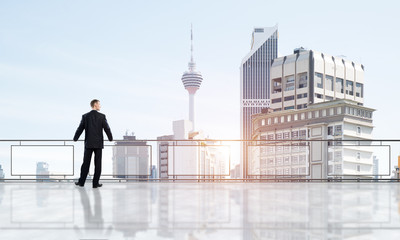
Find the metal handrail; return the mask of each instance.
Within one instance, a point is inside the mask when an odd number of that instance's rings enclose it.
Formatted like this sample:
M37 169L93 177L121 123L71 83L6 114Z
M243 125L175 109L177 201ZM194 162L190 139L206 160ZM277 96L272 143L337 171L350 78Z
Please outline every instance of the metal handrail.
M310 179L289 177L285 175L277 178L258 178L254 174L255 178L200 178L204 176L198 176L200 177L195 179L189 178L170 179L158 178L125 178L103 179L109 181L122 181L129 180L152 181L175 181L180 180L203 181L277 181L303 181L307 182L316 181L399 181L400 179L396 178L363 179L362 177L369 176L367 175L345 175L356 178L344 178L338 179L332 178ZM337 141L334 139L281 139L277 140L261 139L246 140L236 139L137 139L133 140L129 139L117 139L109 142L128 142L132 143L137 142L207 142L242 142L271 143L294 142L328 142ZM65 142L84 142L84 139L75 141L72 139L0 139L0 142L23 142ZM384 142L400 142L400 139L340 139L341 142L377 142L381 144ZM2 181L7 180L27 180L50 181L48 180L69 181L73 178L68 179L64 177L65 178L31 178L33 179L25 178L21 179L11 178L3 178ZM380 176L391 176L389 175L377 175ZM39 175L30 175L33 176L41 176ZM373 146L380 146L378 145L370 145ZM329 177L336 177L333 175ZM108 140L104 141L108 143ZM341 146L347 146L346 144ZM368 175L371 176L376 176L374 175Z

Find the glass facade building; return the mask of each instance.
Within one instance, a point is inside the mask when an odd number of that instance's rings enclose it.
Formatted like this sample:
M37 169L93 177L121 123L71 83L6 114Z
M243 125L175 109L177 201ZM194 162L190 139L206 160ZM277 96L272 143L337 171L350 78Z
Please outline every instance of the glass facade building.
M262 108L269 107L270 95L270 68L272 60L277 57L278 43L278 27L277 25L273 27L263 28L255 28L252 34L251 50L243 59L240 67L241 81L240 95L241 97L241 139L246 140L251 140L252 131L251 120L251 116L254 114L260 113ZM247 145L242 143L241 155L242 177L247 177Z

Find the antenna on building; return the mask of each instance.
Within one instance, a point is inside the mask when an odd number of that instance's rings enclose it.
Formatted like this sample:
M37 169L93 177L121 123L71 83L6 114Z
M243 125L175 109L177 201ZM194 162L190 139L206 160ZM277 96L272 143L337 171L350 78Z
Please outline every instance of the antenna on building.
M193 62L193 27L191 22L191 62Z

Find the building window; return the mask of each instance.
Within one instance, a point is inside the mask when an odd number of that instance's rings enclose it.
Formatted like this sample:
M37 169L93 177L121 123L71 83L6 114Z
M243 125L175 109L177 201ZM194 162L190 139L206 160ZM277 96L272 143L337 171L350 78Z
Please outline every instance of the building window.
M291 120L291 115L288 115L287 117L287 121L290 122Z
M283 161L282 157L277 157L277 165L280 166L281 166L283 162L282 159Z
M354 92L353 86L354 88L353 83L353 81L347 80L346 81L346 94L349 95L354 95L353 90Z
M281 78L277 78L272 80L273 84L273 93L278 93L282 91L282 85Z
M361 153L359 152L357 152L357 160L360 160L361 158Z
M318 118L319 116L319 111L315 111L314 114L315 118Z
M290 153L290 145L285 145L284 148L284 153Z
M323 75L320 73L316 72L315 75L315 82L317 87L319 88L323 88Z
M294 100L294 95L290 96L284 97L284 101L287 101Z
M267 123L268 121L268 125L271 125L271 118L268 118Z
M357 126L356 132L357 130L357 135L361 135L361 127L359 126Z
M299 89L302 88L306 88L307 86L307 73L301 73L299 74L298 75L299 83L298 87Z
M306 98L307 98L307 93L302 93L304 94L299 94L297 95L297 99Z
M361 166L359 165L357 165L357 170L356 168L357 172L359 172L361 171Z
M332 116L334 115L334 108L330 108L329 111L329 115Z
M305 139L306 137L306 130L300 130L299 133L299 138L301 139Z
M265 124L265 119L262 119L261 121L261 125L264 126Z
M268 158L267 162L268 166L275 166L275 163L274 158Z
M286 117L282 116L281 115L281 119L280 122L283 123L285 122L284 119Z
M280 98L274 98L276 99L272 99L271 102L272 104L281 102L283 100Z
M337 136L342 135L342 125L335 125L335 136Z
M301 113L301 120L304 120L305 118L305 113Z
M275 117L274 119L274 123L277 124L278 122L278 117Z
M294 121L297 121L298 119L298 115L296 114L294 114Z
M280 153L282 153L282 148L283 150L282 146L276 146L276 148L275 152L279 154Z
M299 158L299 164L306 164L306 155L300 155Z
M278 140L282 140L282 133L277 133L276 136L277 141Z
M330 96L325 96L325 100L328 101L332 101L334 98Z
M319 93L315 94L316 98L323 99L323 98L322 94L317 94Z
M295 130L291 132L291 135L292 139L297 139L299 135L298 136L298 131Z
M342 113L342 108L341 107L337 107L336 111L338 115Z
M284 171L285 176L286 175L290 175L290 168L285 168Z
M286 83L285 91L295 90L294 89L294 75L289 76L285 77Z
M285 139L290 139L290 132L284 132L283 137Z
M289 107L285 107L284 110L287 110L294 109L294 106L287 106Z
M283 161L284 161L283 164L288 165L290 165L290 157L285 157Z
M341 78L336 78L336 92L343 93L344 93L343 86L343 79Z
M312 117L312 112L308 112L308 119L311 119Z
M342 158L342 152L340 151L335 151L334 156L336 162L340 161Z
M326 115L326 109L323 109L322 112L322 117L325 117Z
M291 156L291 159L292 165L297 165L298 163L298 156Z
M334 89L334 85L333 76L327 75L325 75L326 83L326 90L333 91Z
M328 133L326 134L333 136L333 126L328 126Z
M274 134L268 134L268 140L274 140Z
M363 98L363 84L359 83L356 83L356 97L360 97Z
M301 105L297 105L297 109L302 109L307 108L307 104L299 104Z

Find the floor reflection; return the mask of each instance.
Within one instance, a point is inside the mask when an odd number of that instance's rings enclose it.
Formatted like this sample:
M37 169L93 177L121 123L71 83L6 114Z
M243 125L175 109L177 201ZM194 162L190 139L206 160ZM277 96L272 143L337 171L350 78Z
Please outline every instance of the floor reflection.
M372 239L394 239L400 237L398 229L400 225L400 185L396 183L145 183L110 183L99 189L75 187L71 184L57 183L0 183L0 239L7 239L11 236L15 239L33 238L40 235L40 239L53 239L60 235L64 239L210 239L239 239L243 240L254 239L349 239L353 238Z

